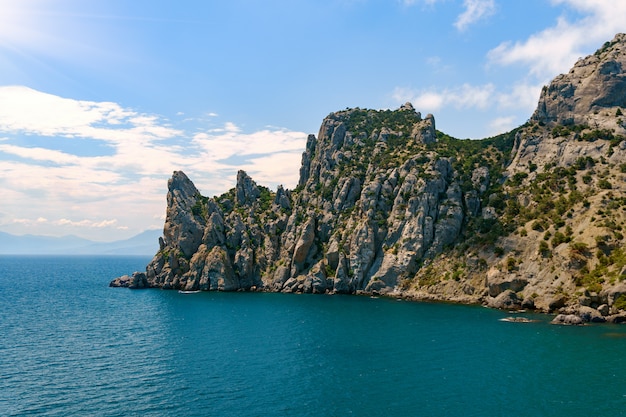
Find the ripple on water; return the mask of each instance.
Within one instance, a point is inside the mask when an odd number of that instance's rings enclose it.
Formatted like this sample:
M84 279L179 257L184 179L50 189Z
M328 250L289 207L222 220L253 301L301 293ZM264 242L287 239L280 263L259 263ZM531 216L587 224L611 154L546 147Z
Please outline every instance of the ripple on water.
M503 415L515 410L516 415L569 415L594 414L617 415L624 403L626 330L619 326L592 326L565 328L548 325L545 317L528 315L539 322L519 325L499 321L506 313L481 308L438 304L397 302L382 298L203 293L191 296L163 290L135 291L107 288L110 278L142 268L148 258L27 258L22 262L0 257L0 326L4 335L0 342L0 415L66 416L71 415L214 416L310 416Z

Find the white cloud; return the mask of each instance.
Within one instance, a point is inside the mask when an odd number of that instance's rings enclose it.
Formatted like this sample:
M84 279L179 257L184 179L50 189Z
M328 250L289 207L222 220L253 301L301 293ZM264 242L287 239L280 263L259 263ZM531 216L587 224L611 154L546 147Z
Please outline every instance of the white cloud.
M0 144L0 152L17 156L23 158L41 161L45 161L63 164L74 164L79 162L80 158L74 155L72 155L59 151L38 147L29 148L25 147L6 144Z
M540 78L547 79L567 70L581 54L576 48L582 43L577 30L573 30L568 22L561 18L555 27L547 29L532 36L527 41L514 43L508 42L502 43L488 53L488 59L493 63L504 65L523 64L529 67L531 75Z
M267 129L248 134L242 133L238 127L232 124L228 124L222 129L216 129L205 132L200 132L193 137L192 144L199 150L192 168L199 177L205 177L210 173L218 176L220 172L230 172L231 177L222 177L229 185L225 190L235 185L233 181L236 169L244 169L260 184L273 187L279 184L283 184L288 187L294 187L297 183L301 158L301 154L305 148L307 135L302 132L296 132L283 129ZM238 158L239 164L233 160Z
M224 127L224 129L226 132L235 133L240 132L241 129L231 122L227 122Z
M468 26L482 19L489 17L495 13L496 8L494 0L464 0L465 11L458 17L454 25L460 32L466 30Z
M503 42L489 52L487 58L490 65L511 66L524 66L528 68L528 75L522 80L515 84L511 91L497 93L496 100L500 108L525 110L530 114L536 107L542 86L548 84L557 74L567 72L579 57L587 55L604 43L613 38L615 34L624 30L623 18L626 14L626 2L612 2L601 0L552 0L552 4L572 8L583 16L576 20L570 20L562 14L553 25L530 36L525 40L514 42ZM496 120L497 124L505 125L502 120Z
M493 120L489 123L490 134L495 135L506 132L510 131L518 125L516 122L516 116L506 116L504 117L500 117Z
M531 112L536 108L539 98L541 89L543 85L542 83L529 83L522 82L515 84L510 92L499 92L497 96L497 102L499 107L509 109L519 109Z
M223 129L216 131L203 132L199 133L194 136L193 143L198 146L203 150L202 156L216 161L236 155L243 155L266 154L280 152L298 151L302 152L306 143L306 139L307 135L301 132L295 132L283 129L271 130L268 129L248 134L240 133L240 129L234 125L231 124Z
M102 228L109 227L117 223L117 219L113 219L107 220L96 221L85 219L79 221L75 221L63 218L53 223L55 223L62 226L67 225L77 227Z
M52 221L42 217L34 219L26 218L15 218L10 223L22 225L28 227L34 227L46 223L57 226L67 226L83 228L94 228L98 229L110 227L117 223L117 219L93 220L86 219L78 220L71 220L66 218L62 218Z
M281 183L290 188L296 186L301 157L307 134L274 127L247 134L233 122L227 122L219 129L204 129L192 136L173 127L154 115L142 114L111 102L91 102L63 98L24 87L0 87L0 131L5 133L6 139L0 142L0 186L3 190L3 215L0 219L0 229L20 235L26 227L30 233L58 235L70 233L103 239L120 230L135 233L155 226L155 218L163 220L167 180L174 170L184 170L204 194L210 196L223 193L234 186L237 169L245 169L260 184L273 187ZM83 148L99 142L106 147L92 147L88 157L73 153L72 140ZM28 146L31 137L37 137L36 146ZM59 144L62 139L65 143L62 149Z
M13 218L15 219L11 220L11 223L15 224L24 225L31 225L37 222L32 220L33 219L19 218Z
M299 172L301 155L303 148L297 151L274 153L250 160L252 162L241 167L260 184L276 186L280 184L292 188L296 185L299 178Z
M444 104L446 102L445 97L443 94L432 91L424 91L426 92L419 93L411 98L407 98L406 102L407 101L413 102L415 106L419 109L423 109L423 111L435 111L440 109Z
M443 95L439 92L419 90L414 90L406 88L398 87L392 92L392 98L399 103L411 102L418 111L427 111L431 112L436 111L442 108L445 102Z
M616 33L624 31L623 16L626 16L626 2L611 2L603 0L551 0L553 5L573 9L578 17L574 18L564 14L557 19L553 25L530 36L527 39L515 42L502 42L487 54L488 67L515 65L517 69L527 69L527 73L507 88L497 88L491 84L476 86L468 84L436 90L432 89L413 90L404 88L396 88L392 95L395 101L399 103L411 101L418 110L435 112L449 107L458 109L489 110L496 118L489 123L490 133L498 133L515 126L516 122L507 115L498 114L505 110L510 113L515 111L530 116L536 107L542 86L546 84L557 75L570 69L576 60L591 53L605 42L612 39ZM495 1L471 1L465 0L466 12L460 16L456 25L460 30L477 19L484 18L495 11ZM435 58L426 62L435 68L440 62Z
M615 34L624 30L624 16L626 16L626 2L621 2L598 0L552 0L552 4L568 6L585 16L572 22L562 15L553 26L531 36L524 41L512 42L504 42L489 52L488 57L493 64L508 65L520 64L529 66L531 74L545 82L560 73L566 72L575 62L580 57L588 54L581 51L596 48L606 41L612 39Z
M470 108L479 109L484 109L488 107L494 99L495 87L492 83L480 86L473 86L468 84L464 84L458 88L448 89L444 89L440 91L428 90L420 90L416 91L408 89L396 88L393 94L393 98L398 102L404 102L409 101L413 103L414 107L420 111L426 111L431 112L439 110L446 106L452 106L458 109L466 109Z
M495 91L495 86L491 83L479 86L474 86L467 84L463 84L460 89L449 93L450 98L449 99L457 108L474 108L485 109L490 105Z
M150 140L172 138L182 133L180 131L167 126L154 116L141 114L134 111L126 109L115 103L85 101L69 99L45 93L22 86L0 86L0 132L20 132L52 137L56 136L89 138L116 143L127 141L146 139Z
M117 219L110 219L108 220L104 220L97 222L92 222L90 226L90 227L99 228L109 227L114 225L117 223Z

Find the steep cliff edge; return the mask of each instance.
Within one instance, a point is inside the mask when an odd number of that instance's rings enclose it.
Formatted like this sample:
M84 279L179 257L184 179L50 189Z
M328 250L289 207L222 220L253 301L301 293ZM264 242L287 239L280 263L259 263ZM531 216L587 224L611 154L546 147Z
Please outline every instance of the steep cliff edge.
M224 195L213 198L203 197L183 172L175 172L168 184L166 221L159 251L147 267L145 286L189 290L237 290L262 289L287 292L326 292L353 293L362 291L385 293L394 291L401 280L410 280L423 262L455 243L468 220L480 213L482 196L490 185L488 168L471 162L471 171L462 176L455 167L460 166L455 141L442 135L444 141L438 142L433 115L423 118L408 104L396 111L383 111L352 109L331 114L323 122L318 136L309 136L303 157L299 185L293 192L280 188L275 192L258 185L243 171L238 172L236 187ZM501 175L498 171L490 176L497 179ZM495 151L496 157L502 159L501 151Z
M626 146L623 110L626 106L626 36L621 34L591 56L579 61L569 73L559 76L543 90L537 110L527 124L504 135L479 141L457 140L436 130L434 116L423 117L408 103L395 111L351 109L329 114L324 120L317 136L309 135L303 156L298 186L293 191L280 188L275 192L255 183L244 171L238 172L236 187L221 196L204 198L183 172L175 172L168 183L167 215L159 250L144 272L116 279L111 285L190 290L256 290L290 292L379 293L415 298L481 303L500 308L528 308L577 314L590 321L621 320L626 301L626 257L622 232L626 205Z

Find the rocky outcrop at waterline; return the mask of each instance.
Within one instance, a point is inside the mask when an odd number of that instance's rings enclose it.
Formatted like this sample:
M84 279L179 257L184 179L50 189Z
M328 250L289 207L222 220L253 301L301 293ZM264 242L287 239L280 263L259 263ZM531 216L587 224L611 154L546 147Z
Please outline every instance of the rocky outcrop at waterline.
M436 129L433 115L422 117L409 102L397 110L349 109L329 114L322 123L318 134L308 136L296 189L268 190L240 170L234 188L221 196L203 197L185 173L176 171L168 183L166 220L159 250L144 273L115 281L110 285L188 290L253 291L386 294L410 298L476 303L507 309L532 309L575 315L585 321L617 320L626 305L626 256L623 229L626 225L626 144L623 112L626 108L625 72L626 36L620 34L590 57L580 60L568 74L561 75L543 90L537 110L527 124L505 134L477 141L457 140Z
M146 278L146 274L142 272L135 272L131 275L125 275L117 278L110 282L110 287L121 287L133 289L140 289L149 288L150 286Z

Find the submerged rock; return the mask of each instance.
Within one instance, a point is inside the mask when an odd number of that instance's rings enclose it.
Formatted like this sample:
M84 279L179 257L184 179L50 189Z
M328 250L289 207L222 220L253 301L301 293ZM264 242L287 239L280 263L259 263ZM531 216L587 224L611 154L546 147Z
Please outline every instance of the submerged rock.
M553 324L566 325L581 325L584 323L583 319L579 316L575 314L559 314L553 319L551 323Z
M515 317L512 316L508 317L500 319L500 321L508 322L521 323L528 323L535 322L538 320L533 320L526 317Z

